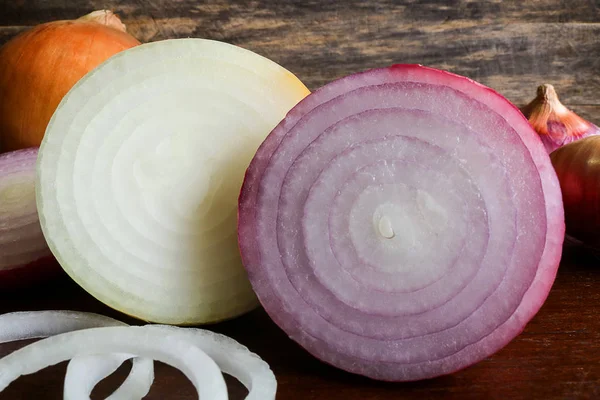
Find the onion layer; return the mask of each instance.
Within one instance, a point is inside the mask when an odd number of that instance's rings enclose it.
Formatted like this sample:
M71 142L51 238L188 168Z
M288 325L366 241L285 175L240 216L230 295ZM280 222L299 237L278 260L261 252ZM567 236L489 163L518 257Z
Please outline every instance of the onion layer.
M118 54L81 80L65 98L50 122L40 153L38 168L38 205L43 231L51 249L67 273L87 291L111 307L144 320L173 324L207 323L234 317L256 307L257 301L241 265L236 237L236 205L244 171L260 143L291 107L308 93L306 87L288 71L255 53L224 43L198 39L179 39L142 45Z
M21 375L30 373L76 356L69 364L65 381L64 399L87 399L95 384L111 373L125 360L137 355L159 360L179 368L193 383L202 399L227 399L227 391L219 368L241 381L248 390L247 400L274 400L277 386L275 378L269 367L262 359L234 340L225 336L205 330L156 325L149 325L142 327L114 327L94 328L98 326L125 325L118 321L94 314L64 311L45 311L7 314L0 316L0 342L57 335L32 344L14 352L0 360L0 391ZM126 381L108 399L140 399L146 395L154 377L151 359L137 359Z
M37 148L30 148L0 155L0 288L8 288L24 285L44 278L59 270L46 243L40 227L35 198L35 165L38 152Z
M562 205L557 179L542 143L520 112L498 93L463 77L417 65L399 65L345 77L322 88L297 105L262 144L248 169L240 197L238 235L243 261L260 301L277 324L316 357L345 370L383 380L401 381L423 379L450 373L481 360L503 347L523 329L545 300L559 264L564 233Z
M12 353L0 360L0 391L21 375L30 374L47 367L72 358L76 356L91 355L107 352L122 353L130 353L155 359L180 369L190 380L198 392L199 398L222 400L228 399L225 383L218 367L213 360L197 347L177 339L172 335L168 335L142 327L106 327L102 328L90 328L83 331L69 332L38 341Z
M123 362L133 357L133 355L125 354L110 354L99 356L95 355L78 357L71 360L68 365L64 386L64 400L75 400L88 399L95 386L103 379L116 371ZM147 394L154 379L153 361L148 358L134 358L131 371L127 378L115 392L108 396L106 400L131 400L144 398Z
M0 343L30 339L41 338L98 327L126 326L126 324L108 317L91 313L64 311L41 311L37 312L17 312L0 315ZM107 355L74 358L69 364L65 379L64 400L76 400L89 399L94 386L101 380L112 373L126 360L132 357L128 355ZM121 399L141 399L147 394L154 378L152 360L135 358L131 372L123 383L108 399L114 400ZM0 374L4 371L0 367Z
M249 391L246 400L266 400L275 399L277 383L272 371L262 359L234 340L224 335L218 334L205 330L189 328L184 329L167 326L150 326L150 328L169 334L175 333L183 339L192 343L205 352L215 361L222 371L238 379Z

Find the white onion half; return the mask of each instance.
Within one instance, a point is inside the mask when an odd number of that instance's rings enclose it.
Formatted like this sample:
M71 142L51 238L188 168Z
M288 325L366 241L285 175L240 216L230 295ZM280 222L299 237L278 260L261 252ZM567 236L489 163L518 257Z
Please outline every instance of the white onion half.
M517 335L542 305L553 282L559 264L564 233L562 201L557 179L542 143L518 109L499 94L464 77L416 65L399 65L352 75L327 85L300 102L262 144L248 170L240 198L238 235L242 257L252 283L267 312L288 335L320 359L345 370L382 380L403 381L429 378L459 370L495 353Z
M154 377L151 359L160 360L181 370L194 384L201 399L227 399L227 393L221 370L239 380L248 390L247 400L274 400L277 387L276 379L269 367L262 359L234 340L226 336L205 330L157 325L148 325L141 327L122 327L94 328L103 325L124 325L120 321L94 314L65 311L45 311L41 312L12 313L0 316L0 343L10 341L56 335L34 343L14 352L0 360L0 391L21 375L32 373L59 362L73 358L69 365L65 379L64 400L89 399L89 394L98 382L115 371L122 362L132 357L145 356L134 360L134 365L127 379L108 399L113 400L131 400L140 399L147 394Z
M247 50L220 42L198 39L179 39L146 44L120 53L83 78L64 98L50 122L40 150L38 165L37 199L42 229L52 251L66 272L88 292L111 307L144 320L172 324L209 323L237 316L255 307L257 302L241 264L236 237L236 204L245 170L257 148L268 133L309 90L293 75L273 62Z

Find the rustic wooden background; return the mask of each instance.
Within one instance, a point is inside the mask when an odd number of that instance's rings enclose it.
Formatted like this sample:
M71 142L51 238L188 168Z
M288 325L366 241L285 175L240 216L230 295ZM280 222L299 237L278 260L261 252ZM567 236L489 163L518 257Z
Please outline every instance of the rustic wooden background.
M531 99L538 84L553 83L564 102L587 119L600 122L600 0L476 1L460 0L368 1L346 0L315 1L289 0L218 1L176 0L0 0L0 45L32 25L52 20L74 18L96 9L107 8L116 11L128 26L130 32L143 42L182 37L200 37L221 40L250 49L274 60L292 71L312 89L349 73L399 62L425 64L468 76L494 88L519 105ZM558 278L547 302L522 335L493 357L457 374L423 382L404 384L385 384L350 375L321 364L295 345L259 310L241 318L210 328L230 335L247 345L270 363L279 380L278 399L331 400L363 400L431 398L474 399L557 399L600 398L600 260L578 249L568 249L565 254ZM95 311L123 318L95 301L64 278L46 286L13 293L0 293L0 312L58 307ZM63 364L21 379L0 395L1 399L60 399ZM162 364L157 369L157 380L148 399L193 399L193 386L178 372ZM125 375L127 366L99 387L95 394L106 394ZM244 389L231 380L232 399L243 399ZM0 355L6 354L20 344L0 345Z
M258 0L246 1L224 0L209 1L185 0L0 0L0 44L31 26L45 21L78 17L94 9L106 8L116 11L122 18L133 35L143 42L182 37L199 37L220 40L247 48L274 60L293 72L312 89L344 75L365 69L397 63L417 63L442 68L468 76L499 91L519 105L533 98L537 85L547 82L554 84L564 101L586 117L600 119L600 0L547 0L525 1L422 0L404 1L380 0L363 1L353 0L326 1L308 0Z

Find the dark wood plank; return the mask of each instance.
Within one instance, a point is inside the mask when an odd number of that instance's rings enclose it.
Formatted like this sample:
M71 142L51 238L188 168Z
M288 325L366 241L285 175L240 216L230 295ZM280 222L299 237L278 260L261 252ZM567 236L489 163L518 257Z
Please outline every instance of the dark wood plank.
M110 8L134 15L154 13L158 16L173 17L183 17L185 12L210 16L213 21L222 20L241 14L247 14L245 18L251 17L263 19L279 16L295 19L301 19L319 14L330 14L364 16L371 14L379 14L386 18L393 16L402 20L408 20L439 23L448 20L490 20L532 22L597 22L600 15L600 4L595 0L542 0L530 1L508 0L471 1L467 0L350 0L343 2L331 2L312 0L261 0L236 2L225 0L105 0L54 0L50 1L38 0L4 0L0 4L4 12L0 16L0 25L9 25L14 22L34 24L46 19L73 18L79 15L83 11L100 7Z
M318 361L301 349L273 324L263 310L258 310L234 320L209 327L209 329L226 334L238 340L263 357L271 366L279 381L278 399L326 400L443 398L448 399L589 399L600 397L600 260L580 250L567 249L555 284L546 303L522 334L497 354L472 367L452 375L421 382L397 384L376 382L337 370ZM14 294L0 293L0 313L18 310L61 309L73 309L97 312L133 323L139 322L121 315L96 301L64 276L51 284ZM65 363L32 375L23 377L0 394L0 399L60 399ZM166 399L181 400L193 398L193 388L182 374L160 363L156 370L156 382L147 399L152 400ZM128 367L123 367L94 393L105 397L126 375ZM242 399L246 393L240 384L229 380L232 400ZM0 357L19 347L22 343L0 345Z
M358 1L336 2L274 1L232 2L225 0L202 2L191 0L143 0L107 1L85 0L22 1L12 2L5 0L5 11L0 18L0 43L30 25L53 19L72 18L96 8L106 7L116 10L123 18L132 34L144 41L191 36L221 40L245 47L273 59L295 73L313 89L341 76L365 69L397 63L419 63L450 70L470 77L496 89L517 104L523 104L532 98L538 85L545 82L554 84L567 104L600 105L600 56L600 10L600 1L458 1L429 0L425 1ZM589 117L600 121L600 115L593 108Z

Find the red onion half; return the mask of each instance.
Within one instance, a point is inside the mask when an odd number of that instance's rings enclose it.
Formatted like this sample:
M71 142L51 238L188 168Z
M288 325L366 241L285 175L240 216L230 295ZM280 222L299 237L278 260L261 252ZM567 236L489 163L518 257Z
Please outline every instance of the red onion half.
M35 187L36 162L38 151L37 147L0 154L0 288L6 288L16 286L22 286L33 281L37 281L60 270L56 264L43 236L41 229L36 206Z
M318 90L297 105L263 143L249 167L240 196L238 230L242 258L254 288L269 315L292 338L321 360L343 369L380 380L405 381L429 378L457 371L496 352L514 338L541 307L554 280L560 257L565 230L560 189L552 166L541 141L517 108L496 92L466 78L418 65L398 65L345 77Z

